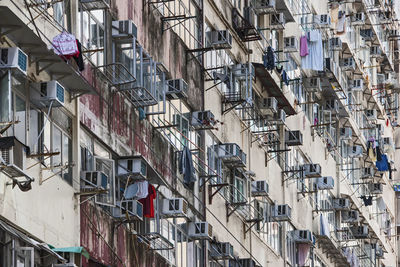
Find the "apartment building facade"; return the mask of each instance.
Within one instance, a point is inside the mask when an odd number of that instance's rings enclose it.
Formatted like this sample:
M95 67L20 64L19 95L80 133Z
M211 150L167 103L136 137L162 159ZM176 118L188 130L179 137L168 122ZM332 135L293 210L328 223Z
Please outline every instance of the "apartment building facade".
M242 266L398 266L397 225L397 171L399 62L398 57L398 2L386 0L322 0L162 0L72 0L52 1L2 0L0 4L0 152L0 266Z

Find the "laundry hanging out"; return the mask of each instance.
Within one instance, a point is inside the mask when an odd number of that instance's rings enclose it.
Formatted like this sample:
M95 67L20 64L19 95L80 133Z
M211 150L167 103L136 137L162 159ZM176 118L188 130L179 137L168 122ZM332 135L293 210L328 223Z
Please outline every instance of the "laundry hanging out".
M301 56L301 64L303 69L309 69L317 71L323 71L324 69L323 58L324 60L323 53L322 36L319 30L312 30L312 31L306 33L307 38L307 42L308 54L304 51L303 51L305 56ZM305 47L304 43L302 47ZM305 41L303 38L303 42Z

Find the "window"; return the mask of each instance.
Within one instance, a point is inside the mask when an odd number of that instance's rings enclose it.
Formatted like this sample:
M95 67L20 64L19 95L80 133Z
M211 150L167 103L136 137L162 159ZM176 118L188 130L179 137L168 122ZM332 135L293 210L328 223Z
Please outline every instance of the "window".
M233 193L233 198L234 202L246 202L247 198L246 185L246 180L240 177L236 176L236 174L235 173L234 181L233 186L234 184Z

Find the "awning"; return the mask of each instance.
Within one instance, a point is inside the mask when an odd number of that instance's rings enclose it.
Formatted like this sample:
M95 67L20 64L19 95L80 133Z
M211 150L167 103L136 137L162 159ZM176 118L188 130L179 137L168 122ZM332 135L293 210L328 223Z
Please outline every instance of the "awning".
M265 68L263 64L259 63L252 63L255 69L256 79L259 79L270 97L274 97L277 99L279 108L284 110L287 115L294 115L297 113L296 112L285 96L284 94L271 75Z
M279 0L277 1L276 2L276 10L279 12L283 12L286 20L286 22L295 22L295 21L292 15L291 7L288 6L285 0Z
M29 244L39 250L43 250L48 253L55 257L58 261L66 262L66 260L54 251L45 243L41 243L29 237L25 234L10 225L4 221L0 219L0 229L2 229L8 233L16 238L20 239L26 243Z
M58 81L73 94L90 93L94 93L95 89L93 88L82 74L71 65L64 61L51 50L46 47L49 45L44 42L14 13L7 6L0 6L0 18L1 16L0 28L6 29L10 29L6 35L18 45L28 56L30 62L35 62L39 65L39 69L46 70L52 78ZM40 32L41 36L45 36L45 33ZM52 39L53 36L47 38Z
M63 248L53 248L52 250L55 252L60 252L65 253L63 252L72 253L81 254L87 259L91 258L90 257L89 254L86 250L85 248L81 247L67 247Z

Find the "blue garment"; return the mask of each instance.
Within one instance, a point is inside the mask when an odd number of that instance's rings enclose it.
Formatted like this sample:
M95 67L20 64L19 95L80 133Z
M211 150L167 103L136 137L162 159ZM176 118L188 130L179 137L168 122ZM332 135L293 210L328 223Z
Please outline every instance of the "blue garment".
M281 77L284 83L288 86L289 84L289 77L288 77L286 72L284 69L281 75Z
M263 64L266 69L272 71L275 67L275 56L273 50L271 46L270 45L267 49L267 53L263 55Z
M389 164L386 154L382 154L381 156L381 160L380 161L376 161L376 166L379 172L380 171L388 171L389 169Z
M186 146L185 146L182 151L179 160L179 173L184 175L184 183L191 188L193 188L194 184L195 180L196 182L195 172L192 159L192 155L190 149Z

